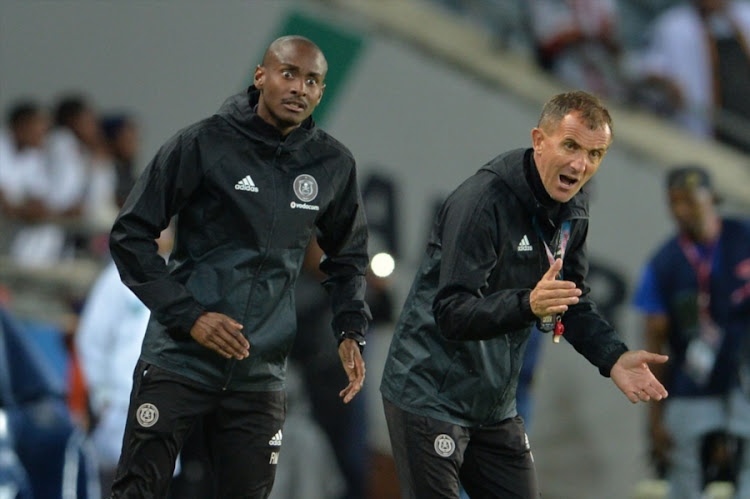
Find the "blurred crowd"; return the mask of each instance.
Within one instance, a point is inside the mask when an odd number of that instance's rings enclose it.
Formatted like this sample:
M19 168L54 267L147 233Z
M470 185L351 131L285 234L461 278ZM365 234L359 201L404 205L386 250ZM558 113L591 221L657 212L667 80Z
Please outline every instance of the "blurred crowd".
M18 101L8 108L5 125L0 133L0 204L3 216L3 230L2 255L21 265L31 267L50 267L63 260L80 255L100 256L106 251L93 236L107 232L125 195L134 182L134 170L138 141L138 128L133 118L123 114L100 114L84 96L66 94L50 109L33 99Z
M584 89L620 104L653 112L702 137L711 137L747 153L750 148L750 1L740 0L433 0L466 16L486 29L493 42L500 48L517 50L532 58L544 69L571 88Z
M13 480L0 477L0 484L8 497L98 497L102 488L99 479L100 465L110 466L111 454L96 436L111 428L109 408L120 402L122 394L105 393L119 389L114 378L124 379L127 392L132 366L123 366L133 355L122 350L126 336L136 356L140 347L133 317L145 312L121 293L112 293L103 281L112 281L108 265L108 231L135 180L139 135L138 125L134 117L122 112L100 112L83 93L68 93L49 105L31 97L10 103L0 133L0 225L4 237L0 241L0 403L2 452L14 457ZM104 355L109 376L105 380L97 373L95 362ZM116 339L113 325L106 323L104 318L119 321L123 332ZM79 354L77 346L86 344L85 357ZM116 433L107 440L117 441Z

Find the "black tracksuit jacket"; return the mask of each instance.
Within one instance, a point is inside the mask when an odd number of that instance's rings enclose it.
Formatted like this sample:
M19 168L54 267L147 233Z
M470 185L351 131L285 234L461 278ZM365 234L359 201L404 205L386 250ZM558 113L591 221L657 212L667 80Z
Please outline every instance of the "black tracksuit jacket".
M381 386L382 396L403 410L468 427L494 424L515 415L515 394L524 351L535 317L529 305L529 293L550 266L543 244L532 222L535 215L548 243L558 229L549 218L547 209L536 199L524 173L524 161L534 161L529 150L518 149L496 157L461 185L449 196L437 216L425 254L398 322L387 359ZM578 304L571 306L563 318L566 339L606 376L626 347L609 324L601 318L589 297L585 280L588 269L585 244L588 228L588 201L586 192L581 191L570 201L560 205L556 225L570 219L571 232L563 264L564 279L574 281L583 292Z
M347 148L316 126L310 117L283 140L279 132L255 113L259 92L253 88L228 99L216 114L178 132L159 151L138 180L114 224L110 239L110 250L124 282L152 311L140 359L211 387L250 391L282 390L286 360L296 332L294 287L310 236L316 231L320 245L328 257L321 264L334 311L334 331L353 330L364 335L370 313L365 303L365 271L368 264L366 222L353 159ZM203 311L221 312L240 322L250 345L250 356L242 361L228 360L196 342L188 333ZM154 240L177 214L175 244L167 265L157 253Z

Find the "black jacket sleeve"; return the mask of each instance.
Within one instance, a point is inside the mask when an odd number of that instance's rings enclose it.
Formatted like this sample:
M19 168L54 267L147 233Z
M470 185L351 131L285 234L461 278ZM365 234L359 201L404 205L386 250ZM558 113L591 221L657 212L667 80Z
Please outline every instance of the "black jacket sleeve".
M336 335L343 331L355 331L364 337L371 315L368 307L364 300L366 286L365 275L369 261L367 250L368 236L363 201L357 184L356 171L352 161L350 172L346 178L339 182L335 198L318 221L318 243L326 255L319 267L328 277L323 283L330 296L333 315L332 326Z
M447 337L454 340L483 340L528 327L532 324L535 318L528 304L529 289L502 289L486 295L489 284L488 280L498 261L497 248L501 247L498 219L488 196L478 199L469 192L464 192L460 189L447 201L439 216L438 227L440 242L440 276L437 293L433 305L433 312L440 331Z
M629 350L614 329L598 312L596 306L589 296L589 288L586 282L586 278L588 271L588 262L585 243L588 226L587 222L581 222L583 226L584 236L577 240L581 242L575 247L568 249L563 262L563 278L576 283L577 287L583 291L578 304L570 307L563 317L563 322L565 329L563 337L580 353L590 362L597 367L602 375L608 377L612 367L623 353Z
M202 174L196 140L184 132L176 135L162 147L141 175L133 188L115 222L110 235L110 250L123 281L152 312L155 318L178 337L188 337L193 324L204 311L188 290L168 273L165 261L159 254L155 240L168 225L172 216L185 204L194 190L200 185Z

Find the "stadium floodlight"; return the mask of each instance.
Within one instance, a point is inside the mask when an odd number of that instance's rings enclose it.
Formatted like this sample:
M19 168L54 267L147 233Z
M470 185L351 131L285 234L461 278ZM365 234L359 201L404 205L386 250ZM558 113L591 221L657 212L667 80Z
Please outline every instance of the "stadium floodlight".
M382 278L386 278L392 274L395 268L395 260L389 253L381 252L372 257L370 265L371 269L375 276Z

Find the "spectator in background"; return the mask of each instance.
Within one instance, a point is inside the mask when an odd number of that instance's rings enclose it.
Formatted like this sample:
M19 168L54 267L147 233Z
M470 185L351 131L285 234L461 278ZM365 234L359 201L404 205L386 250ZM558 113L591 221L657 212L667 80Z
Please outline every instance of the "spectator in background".
M490 41L496 48L527 51L529 47L531 38L527 29L528 23L528 11L527 0L433 0L436 2L465 17L485 29L491 37Z
M0 129L0 205L7 216L26 221L34 221L47 215L47 210L44 201L46 191L43 147L48 128L48 117L42 107L33 100L23 100L12 105L7 116L7 128Z
M13 260L22 265L34 266L52 263L57 260L62 251L64 238L63 230L54 224L47 222L49 218L56 215L56 211L49 205L50 194L54 189L54 184L48 174L46 159L43 149L45 145L48 125L46 114L36 103L29 102L20 104L11 110L9 119L11 138L7 143L10 147L0 146L3 151L0 166L5 212L16 222L16 230L9 247L8 252Z
M656 18L650 28L647 46L632 59L631 70L639 83L636 88L637 98L643 103L660 113L668 116L695 134L712 137L750 152L750 44L750 3L744 1L722 0L691 0L683 5L672 7Z
M103 160L107 157L96 115L83 96L71 95L60 99L56 106L54 120L54 127L48 141L48 163L49 175L56 188L49 196L48 201L53 208L62 214L79 215L83 213L87 188L87 181L90 171L90 164L94 159Z
M721 218L716 209L716 196L706 171L698 167L689 166L672 170L667 177L667 193L671 212L678 232L661 246L645 267L635 298L635 305L645 316L644 330L648 350L670 354L671 364L651 367L670 392L670 397L665 403L650 405L649 432L652 452L657 468L665 470L671 487L670 497L676 499L699 499L707 478L707 469L702 464L701 451L706 435L718 431L744 440L742 460L730 459L739 470L736 498L750 498L750 400L740 392L740 366L748 364L747 351L750 329L750 223L746 220Z
M645 41L644 32L644 26L648 26L653 20L664 11L674 6L681 4L687 0L618 0L619 23L618 30L622 35L623 44L627 50L632 50L642 46Z
M17 263L35 267L52 265L64 258L75 255L69 232L70 227L61 223L81 222L77 228L86 236L91 230L91 224L109 228L116 213L114 202L114 174L101 138L101 134L94 114L81 97L65 97L57 106L55 113L55 127L46 138L43 165L26 171L40 170L33 173L34 197L38 199L39 210L34 220L36 226L31 230L24 230L15 237L9 251Z
M530 0L528 5L536 55L541 67L549 71L570 87L585 89L600 96L622 101L626 96L626 86L620 64L621 44L617 30L618 24L618 14L616 0Z
M96 114L84 97L76 95L68 95L59 100L55 114L55 126L49 138L48 155L48 167L51 180L55 188L49 195L49 202L52 208L63 214L80 216L82 221L90 227L108 230L115 218L117 211L115 196L116 177L109 151Z
M101 121L101 125L108 151L116 173L115 197L118 207L122 206L137 177L136 162L139 145L139 136L137 124L131 117L123 114L105 116Z

